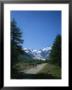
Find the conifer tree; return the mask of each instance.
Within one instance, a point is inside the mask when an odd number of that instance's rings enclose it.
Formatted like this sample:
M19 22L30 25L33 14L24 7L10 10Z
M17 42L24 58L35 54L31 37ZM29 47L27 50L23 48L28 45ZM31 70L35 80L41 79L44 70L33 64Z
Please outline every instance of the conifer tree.
M19 60L19 56L23 53L22 46L23 41L22 38L22 34L20 29L17 25L14 19L11 21L11 72L12 70L11 75L13 75L15 73L13 67Z
M57 64L57 65L61 66L61 35L57 35L53 44L52 49L50 54L50 58L49 58L53 64Z

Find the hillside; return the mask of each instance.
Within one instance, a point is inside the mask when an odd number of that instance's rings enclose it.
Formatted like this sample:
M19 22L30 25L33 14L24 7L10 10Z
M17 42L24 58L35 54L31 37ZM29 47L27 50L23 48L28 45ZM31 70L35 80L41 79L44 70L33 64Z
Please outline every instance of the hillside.
M33 59L32 55L27 54L29 53L24 52L19 58L19 62L22 63L29 63L33 64L31 63L36 64L44 63L45 61L44 59L44 61L40 59Z
M59 66L48 63L46 63L46 65L40 70L38 74L49 74L57 78L61 78L61 68Z

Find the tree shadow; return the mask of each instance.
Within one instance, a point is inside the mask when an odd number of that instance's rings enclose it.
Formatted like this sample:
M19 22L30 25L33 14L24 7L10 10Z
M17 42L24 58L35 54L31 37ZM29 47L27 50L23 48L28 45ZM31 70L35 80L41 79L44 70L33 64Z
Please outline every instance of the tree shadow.
M21 72L17 72L13 77L10 78L13 79L61 79L61 77L53 76L50 74L25 74Z

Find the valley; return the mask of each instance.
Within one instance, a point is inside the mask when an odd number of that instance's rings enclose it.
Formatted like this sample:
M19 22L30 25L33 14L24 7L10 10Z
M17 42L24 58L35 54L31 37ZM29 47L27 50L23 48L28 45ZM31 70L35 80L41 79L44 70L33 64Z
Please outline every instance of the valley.
M36 8L34 12L34 10L28 11L29 10L21 11L12 11L11 14L11 23L10 21L11 29L11 48L11 79L61 79L61 66L62 62L61 57L61 29L61 11L48 11L36 10Z
M15 71L16 69L15 74L13 78L20 79L60 79L61 77L61 68L57 65L55 63L55 65L49 62L51 61L47 60L49 59L44 56L46 55L48 58L48 56L50 52L51 48L48 47L43 49L37 50L33 50L25 48L27 49L25 49L23 54L20 56L19 55L19 60L13 67Z

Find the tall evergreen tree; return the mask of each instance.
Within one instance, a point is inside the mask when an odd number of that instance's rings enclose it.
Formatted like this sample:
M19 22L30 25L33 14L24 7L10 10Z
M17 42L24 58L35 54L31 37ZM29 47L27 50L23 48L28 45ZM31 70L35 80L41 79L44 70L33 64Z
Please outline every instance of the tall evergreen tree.
M19 57L23 52L22 47L22 43L23 43L21 30L20 30L18 26L17 28L17 25L14 19L13 21L12 19L11 24L11 66L12 76L14 72L12 71L14 71L13 66L19 61Z
M50 55L50 59L53 64L57 64L57 65L61 66L61 35L58 35L55 40L53 44L52 49Z

